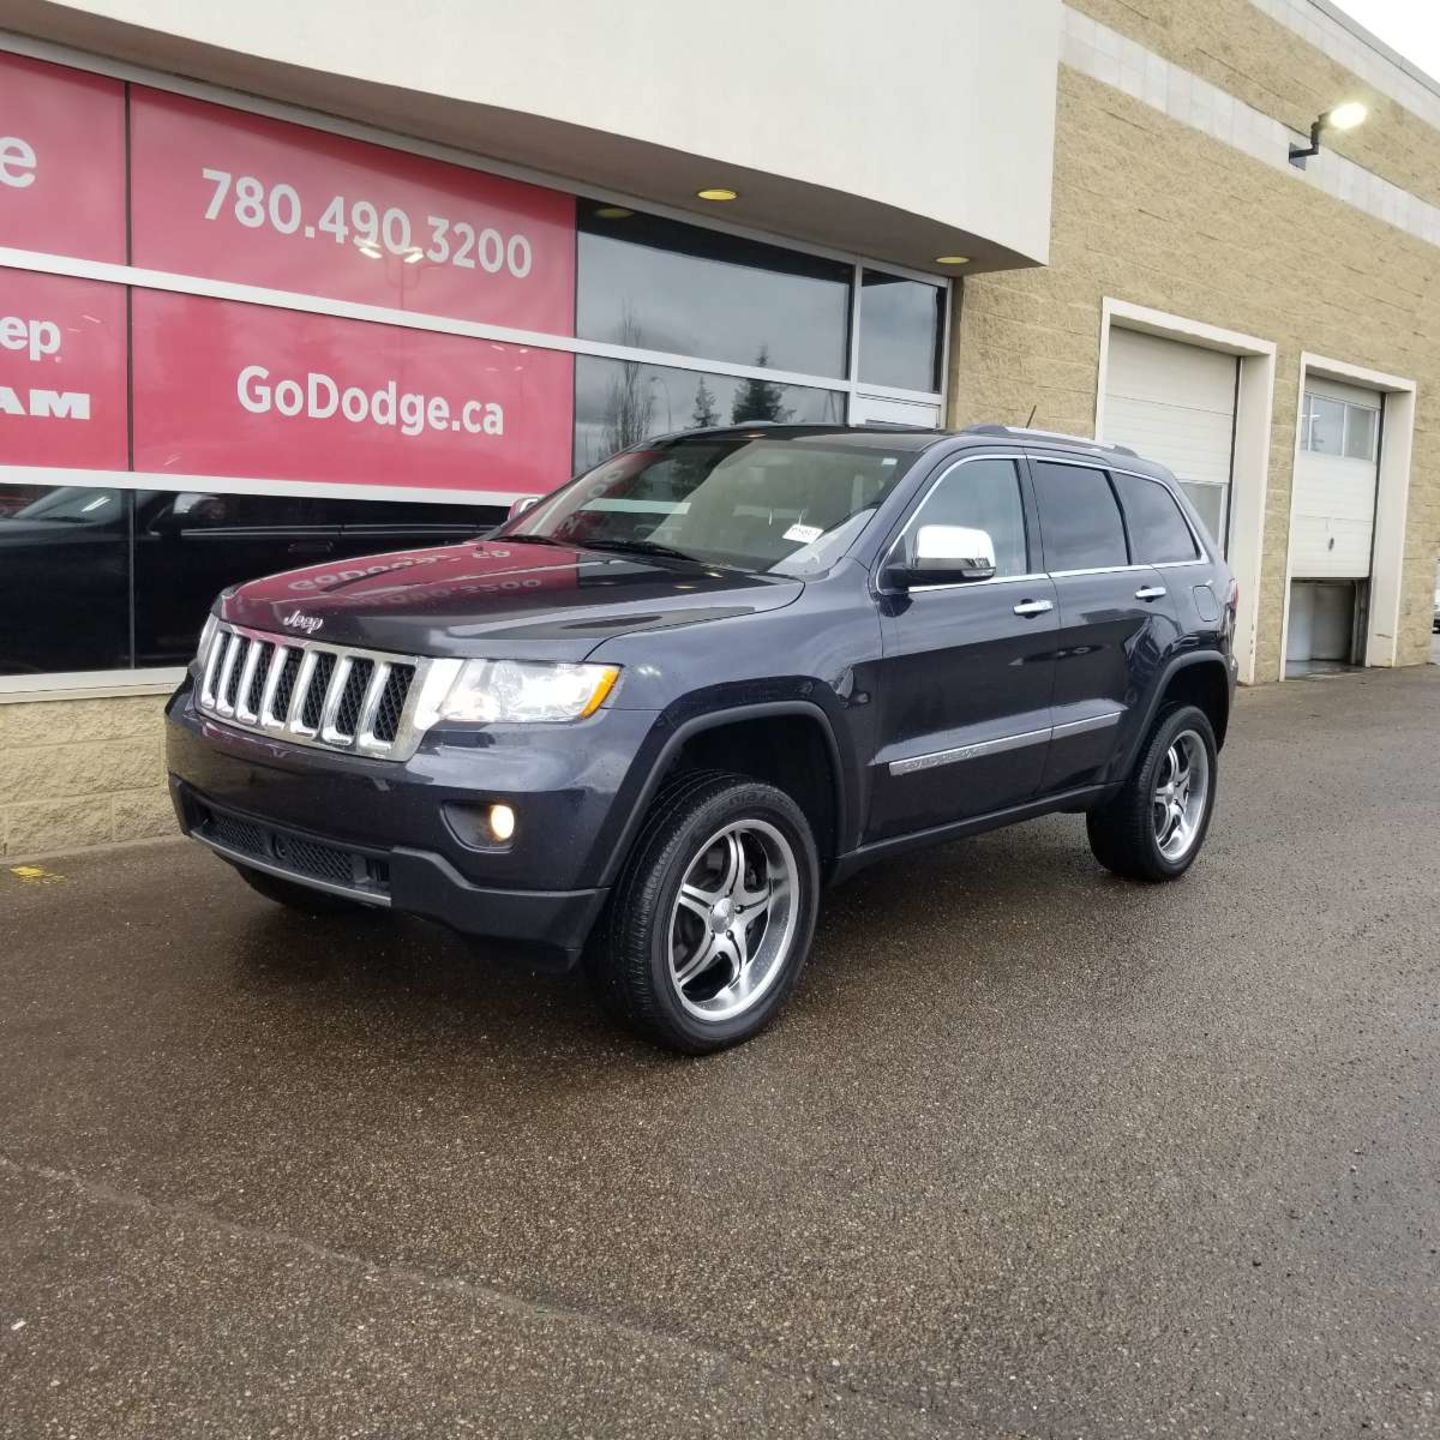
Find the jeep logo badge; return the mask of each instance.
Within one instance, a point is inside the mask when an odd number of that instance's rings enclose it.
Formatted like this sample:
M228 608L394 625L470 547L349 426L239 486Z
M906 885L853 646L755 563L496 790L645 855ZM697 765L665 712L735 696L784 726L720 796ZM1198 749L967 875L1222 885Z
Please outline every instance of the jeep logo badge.
M303 631L307 634L312 634L323 626L323 619L306 615L297 609L283 619L282 624L290 628Z

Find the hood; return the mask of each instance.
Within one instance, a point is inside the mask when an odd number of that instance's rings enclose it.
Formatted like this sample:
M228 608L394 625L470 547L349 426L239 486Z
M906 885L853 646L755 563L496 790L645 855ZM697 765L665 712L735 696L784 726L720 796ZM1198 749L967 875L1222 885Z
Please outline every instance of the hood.
M710 569L697 563L569 549L506 540L473 542L373 556L294 570L245 584L223 600L224 619L264 631L399 652L441 656L481 655L581 659L606 639L638 631L670 628L783 607L799 597L804 585L797 580Z

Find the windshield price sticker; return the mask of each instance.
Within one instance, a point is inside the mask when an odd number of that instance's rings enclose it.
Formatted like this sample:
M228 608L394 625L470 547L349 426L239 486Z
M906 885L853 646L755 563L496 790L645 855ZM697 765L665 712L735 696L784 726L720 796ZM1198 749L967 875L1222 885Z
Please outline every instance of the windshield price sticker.
M0 464L98 469L127 468L125 334L125 293L123 287L90 280L0 269Z
M262 285L269 288L565 335L574 334L574 198L551 190L314 129L136 86L132 91L133 263L150 268Z
M136 290L133 296L135 468L142 470L516 494L548 492L569 477L573 358L567 353L166 292ZM175 406L176 376L183 376L185 404Z
M124 90L120 81L0 52L0 246L118 263L125 260L124 125Z

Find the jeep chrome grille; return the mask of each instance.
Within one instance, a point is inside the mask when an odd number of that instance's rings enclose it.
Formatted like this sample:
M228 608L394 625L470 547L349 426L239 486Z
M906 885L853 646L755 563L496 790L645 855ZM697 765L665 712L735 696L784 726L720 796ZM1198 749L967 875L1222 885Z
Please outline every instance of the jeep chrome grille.
M414 752L421 733L434 719L433 693L437 683L448 686L455 664L274 635L219 623L200 657L197 705L201 713L238 728L302 744L379 758L406 759Z

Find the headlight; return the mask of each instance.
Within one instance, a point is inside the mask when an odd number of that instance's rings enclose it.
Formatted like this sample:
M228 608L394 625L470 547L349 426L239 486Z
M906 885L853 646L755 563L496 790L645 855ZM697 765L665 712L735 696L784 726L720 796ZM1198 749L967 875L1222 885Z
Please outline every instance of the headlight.
M202 666L219 623L218 616L212 612L206 617L199 639L196 655L196 663Z
M439 709L439 719L472 723L559 722L584 718L594 713L609 694L620 672L618 667L608 665L497 660L467 661Z

